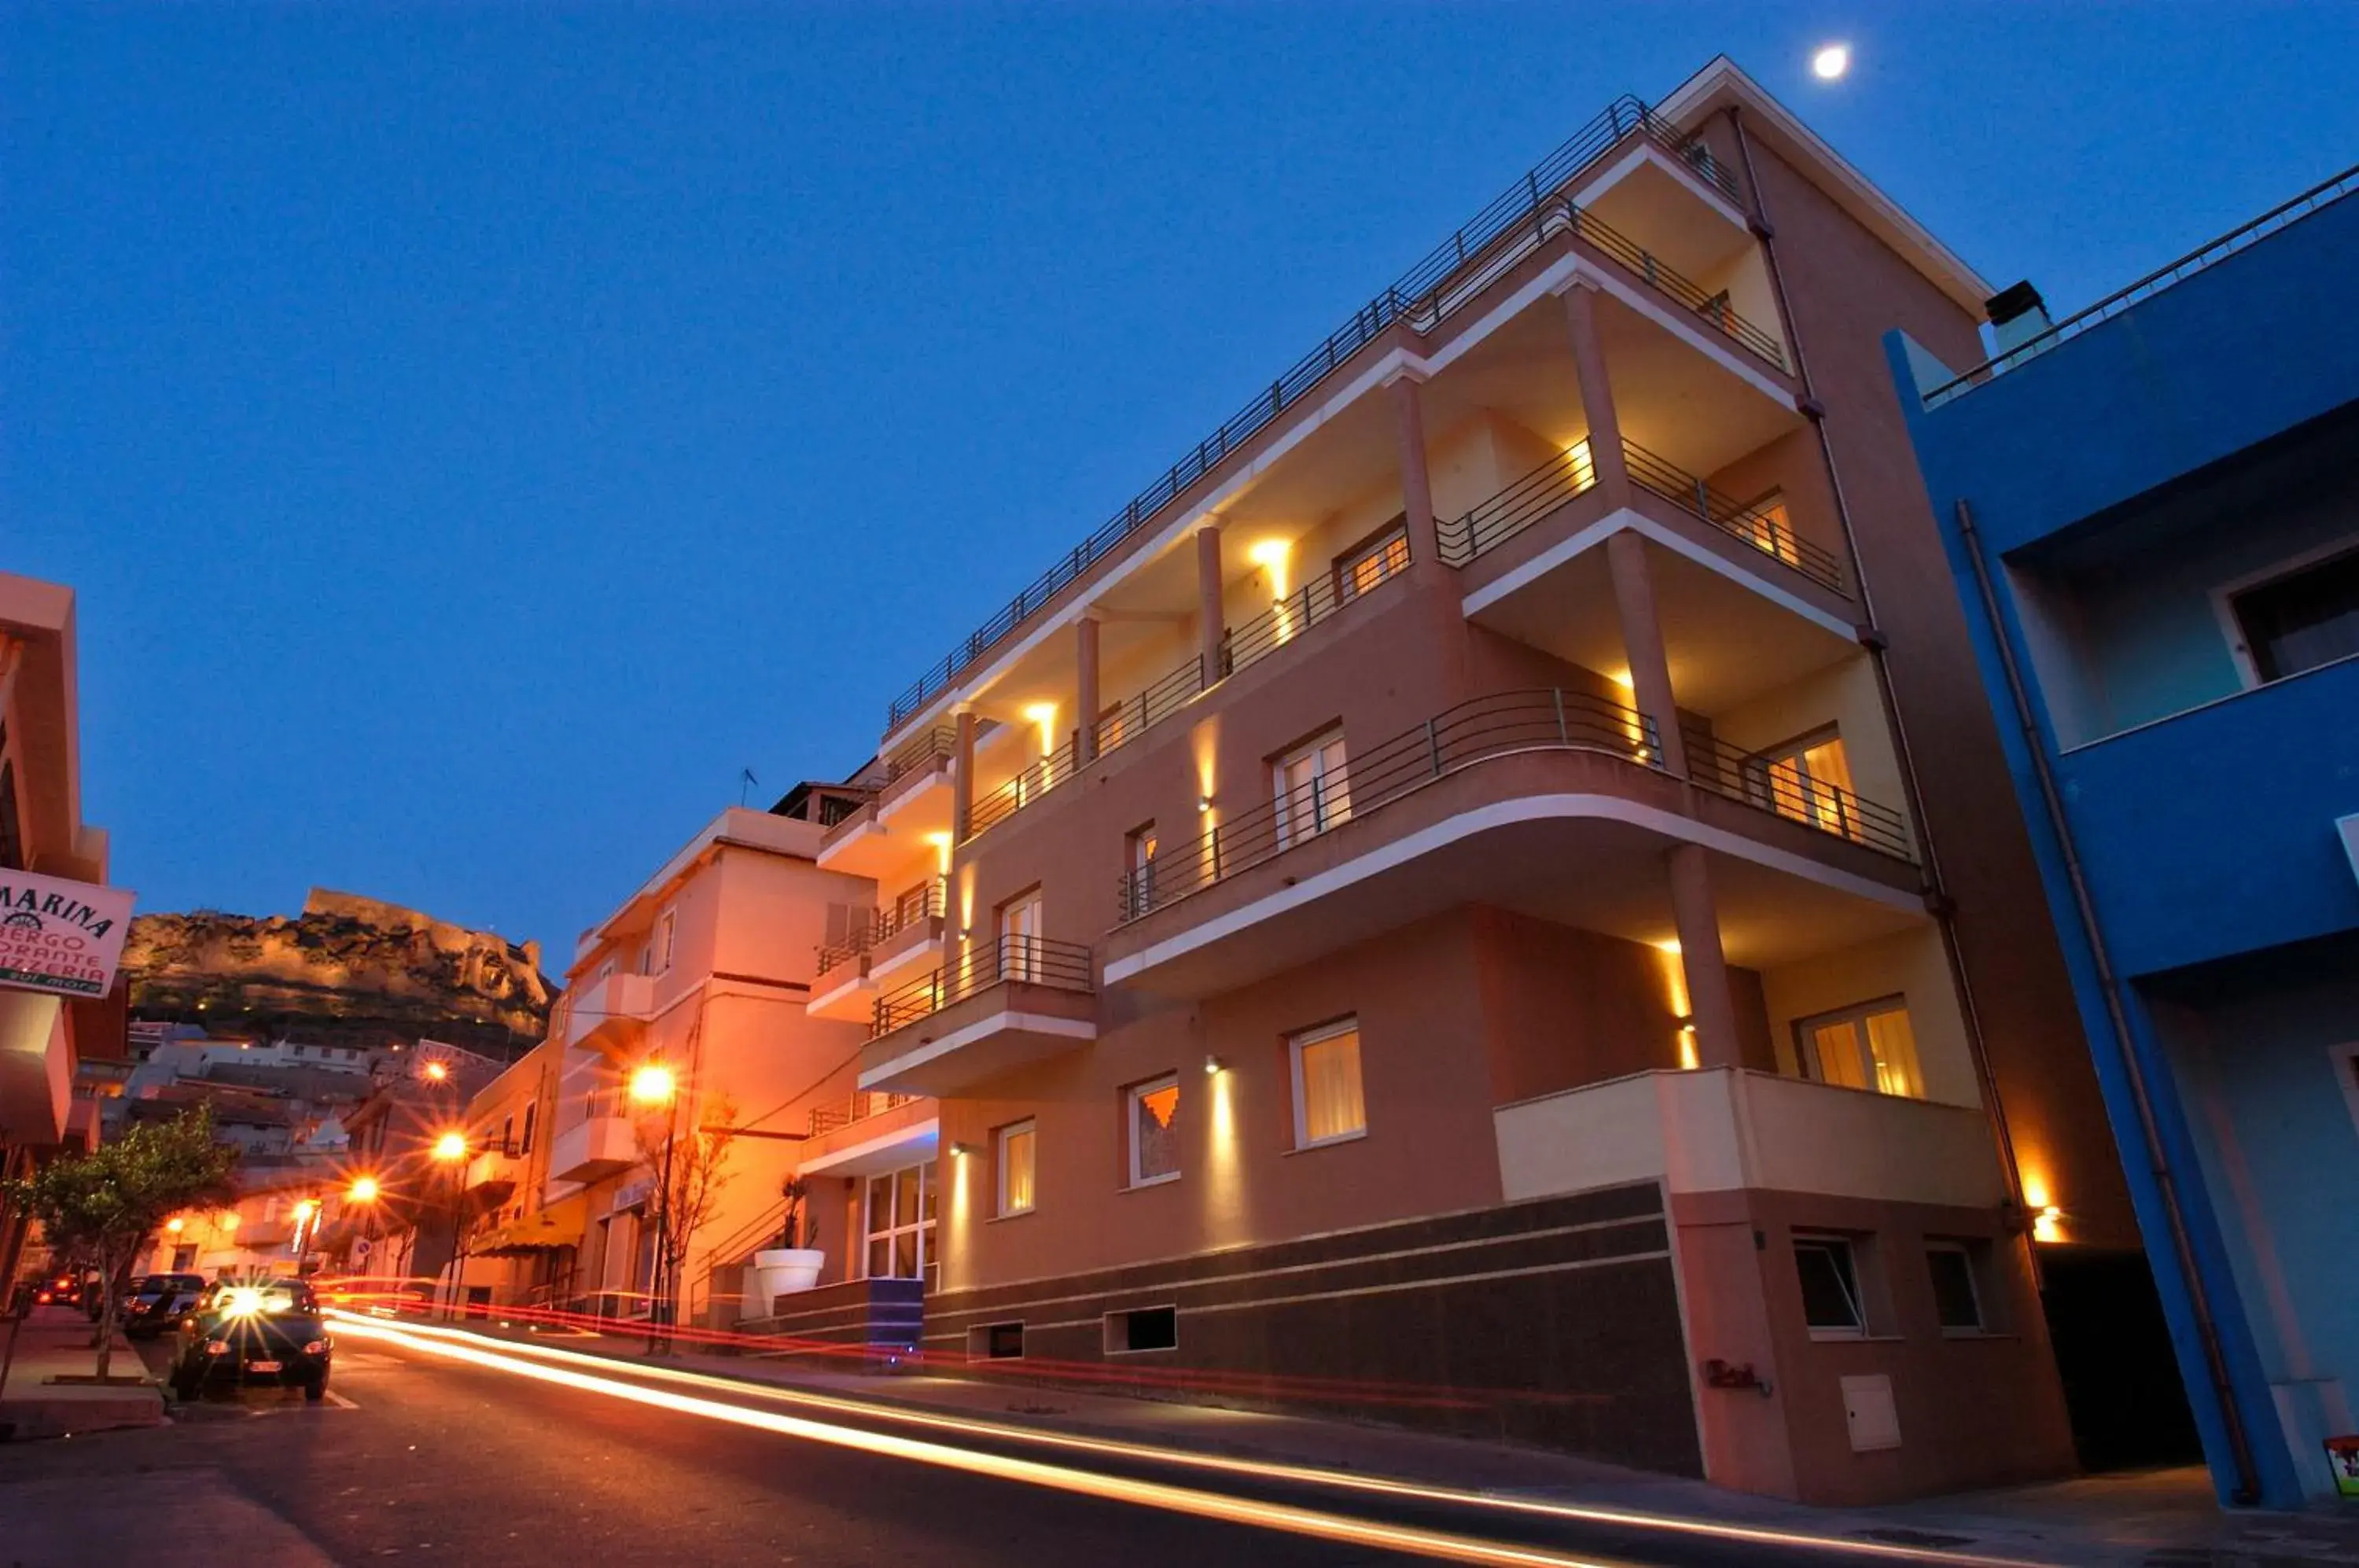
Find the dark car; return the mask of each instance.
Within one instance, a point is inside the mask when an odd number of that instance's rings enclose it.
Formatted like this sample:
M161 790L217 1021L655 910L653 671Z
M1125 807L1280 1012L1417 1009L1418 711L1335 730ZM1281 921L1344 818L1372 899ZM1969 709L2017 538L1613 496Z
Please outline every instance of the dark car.
M140 1280L123 1308L125 1334L133 1338L152 1338L175 1329L201 1304L208 1291L202 1275L190 1273L148 1275Z
M63 1272L42 1280L36 1290L34 1299L37 1305L59 1304L80 1306L82 1299L82 1289L79 1277L70 1272Z
M258 1383L301 1388L310 1402L324 1399L332 1362L332 1342L310 1284L299 1280L271 1279L222 1283L213 1286L179 1326L179 1340L169 1380L176 1398L190 1401L209 1388Z

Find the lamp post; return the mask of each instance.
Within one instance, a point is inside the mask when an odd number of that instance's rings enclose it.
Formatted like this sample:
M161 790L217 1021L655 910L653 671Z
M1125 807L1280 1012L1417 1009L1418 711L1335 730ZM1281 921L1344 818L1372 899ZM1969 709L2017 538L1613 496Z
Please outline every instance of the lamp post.
M666 1339L661 1331L669 1322L670 1266L672 1211L672 1175L679 1082L671 1068L652 1060L636 1068L628 1083L628 1098L646 1114L660 1109L665 1115L665 1132L658 1162L654 1224L657 1244L649 1282L649 1315L648 1353L654 1353Z
M451 1254L452 1319L458 1318L457 1305L463 1296L462 1244L462 1230L461 1208L463 1191L463 1167L471 1150L466 1133L455 1129L440 1133L430 1147L431 1158L451 1173Z
M374 1174L363 1173L353 1177L347 1185L343 1196L343 1207L361 1210L366 1216L365 1227L360 1238L364 1244L364 1256L361 1260L364 1280L366 1269L374 1265L373 1253L376 1236L377 1206L382 1194L381 1183ZM349 1269L351 1247L348 1243L345 1251L346 1265Z

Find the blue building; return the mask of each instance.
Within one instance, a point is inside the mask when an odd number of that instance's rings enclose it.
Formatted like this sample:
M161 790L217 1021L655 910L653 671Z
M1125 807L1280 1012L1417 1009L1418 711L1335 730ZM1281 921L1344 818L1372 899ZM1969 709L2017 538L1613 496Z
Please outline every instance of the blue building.
M2355 169L2052 328L2023 286L1992 301L2002 354L1961 375L1896 333L1886 346L2060 933L2191 1410L2223 1499L2285 1507L2335 1493L2325 1440L2359 1432L2359 169ZM2071 1194L2057 1194L2040 1234L2069 1239Z

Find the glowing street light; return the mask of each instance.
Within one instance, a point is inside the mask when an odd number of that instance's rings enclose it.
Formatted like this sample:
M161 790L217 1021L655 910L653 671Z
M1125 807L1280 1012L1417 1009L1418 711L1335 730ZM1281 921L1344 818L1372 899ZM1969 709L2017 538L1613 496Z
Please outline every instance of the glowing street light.
M672 1070L660 1063L650 1062L640 1065L633 1073L628 1083L628 1094L632 1103L645 1106L663 1106L671 1104L677 1094L677 1079Z
M186 1225L186 1220L179 1215L167 1220L165 1228L169 1234L178 1235L184 1231Z
M1818 49L1811 57L1810 67L1814 76L1823 82L1832 82L1840 79L1847 73L1851 61L1851 48L1843 42L1830 42Z
M355 1203L373 1203L381 1197L381 1186L375 1176L364 1174L355 1178L349 1185L345 1193L347 1201Z
M438 1083L447 1081L449 1074L449 1066L440 1061L432 1061L424 1064L421 1069L421 1075L428 1081Z
M436 1160L448 1163L464 1160L468 1153L468 1139L463 1132L454 1130L441 1133L430 1147L431 1157Z

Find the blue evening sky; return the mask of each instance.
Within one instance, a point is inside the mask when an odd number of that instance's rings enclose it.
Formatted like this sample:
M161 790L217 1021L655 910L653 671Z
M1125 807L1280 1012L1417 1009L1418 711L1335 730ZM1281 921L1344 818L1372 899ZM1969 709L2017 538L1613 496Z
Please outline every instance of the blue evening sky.
M839 777L870 754L890 695L1304 348L1619 92L1656 99L1726 50L1996 284L2031 276L2061 314L2359 158L2359 8L2347 5L1228 5L452 7L419 4L0 7L0 564L80 592L84 800L145 908L291 911L314 882L383 897L552 945L551 962L756 772L762 804L799 777ZM1833 37L1856 45L1854 73L1831 88L1808 78L1810 48Z

